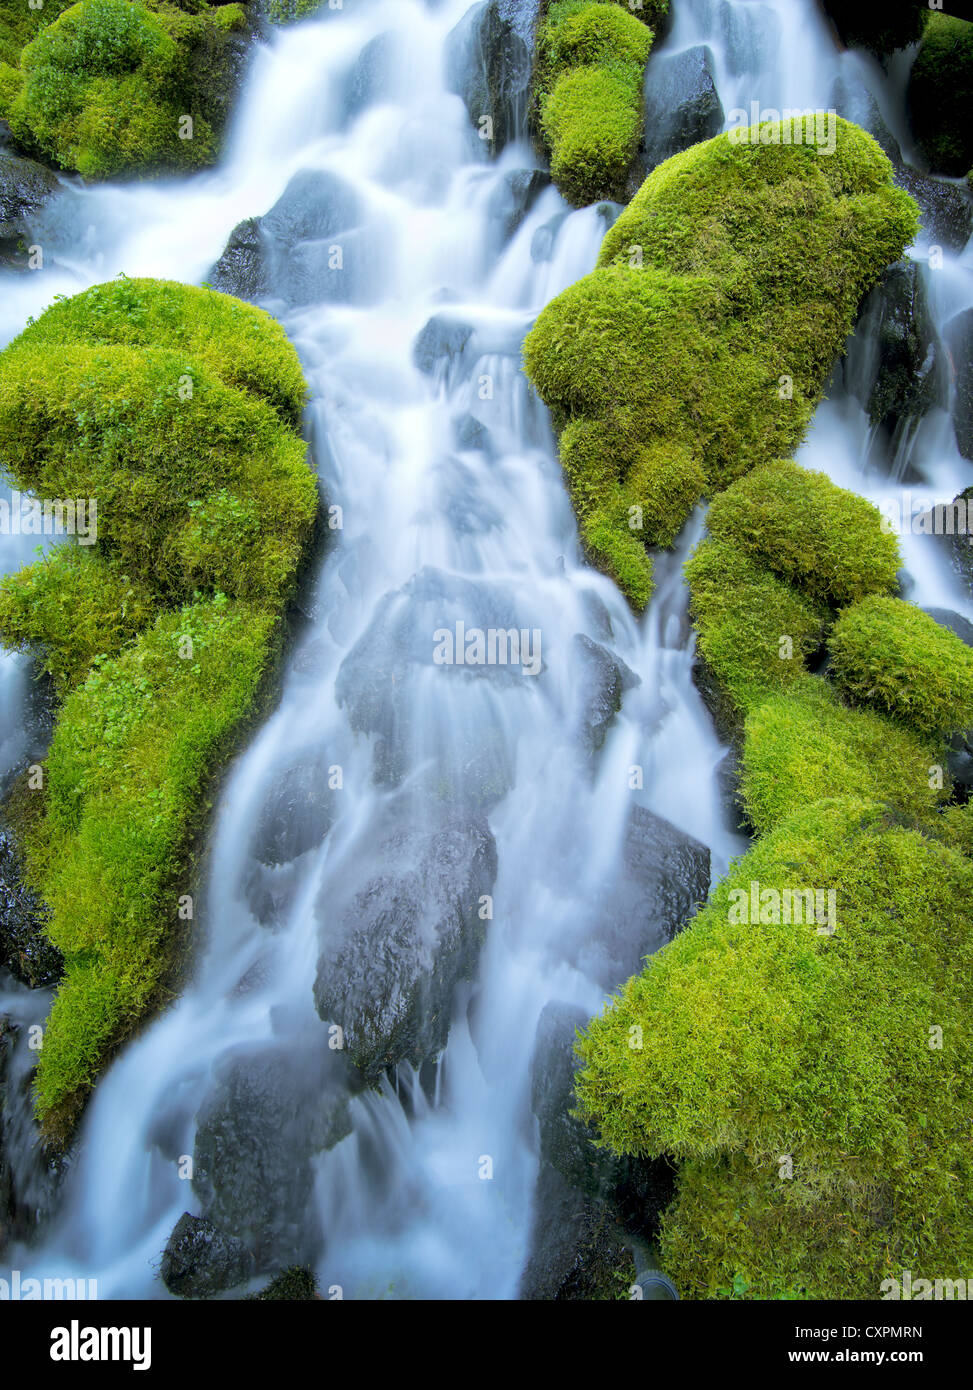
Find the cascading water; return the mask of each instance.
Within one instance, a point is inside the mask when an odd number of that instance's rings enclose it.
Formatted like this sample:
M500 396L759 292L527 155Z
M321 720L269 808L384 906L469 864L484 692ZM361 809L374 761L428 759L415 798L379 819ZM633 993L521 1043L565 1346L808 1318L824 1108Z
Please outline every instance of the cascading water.
M613 940L605 926L607 890L619 879L636 806L710 847L714 878L744 843L728 824L717 777L724 751L691 680L692 651L680 565L703 525L697 514L674 553L658 562L656 598L639 624L610 582L582 564L549 424L520 371L520 342L540 307L593 266L611 208L570 211L551 187L539 192L521 172L536 163L523 141L490 162L461 99L444 88L443 44L467 11L467 0L346 0L345 7L282 33L257 53L223 168L187 183L67 190L48 217L49 270L13 281L0 326L8 339L53 297L121 272L201 281L237 223L290 198L293 226L313 199L341 192L357 209L336 291L331 233L288 243L264 297L298 346L312 391L310 433L328 501L342 512L307 600L305 629L287 663L279 706L229 772L213 825L199 919L201 959L183 996L126 1048L97 1086L78 1151L42 1240L13 1251L11 1264L46 1275L97 1278L101 1297L161 1297L157 1261L180 1214L200 1209L185 1158L236 1155L238 1200L276 1203L264 1232L270 1268L303 1259L346 1297L504 1298L516 1296L527 1256L538 1156L530 1074L539 1017L552 1000L591 1012L662 938ZM676 0L673 28L654 61L705 42L722 106L830 106L838 79L904 143L898 66L886 78L870 60L839 54L813 3ZM449 1041L437 1065L401 1066L381 1087L346 1096L328 1026L373 970L395 971L374 928L411 920L415 936L400 952L421 973L444 947L430 904L470 894L490 904L479 952L464 938L471 978L424 997L450 1018ZM817 417L800 459L877 500L899 485L877 458L865 412L838 384ZM464 625L538 634L535 665L466 667L435 660L437 637ZM910 463L946 500L970 480L944 409L933 409L908 441ZM973 299L968 259L947 255L943 268L925 272L936 329ZM946 563L909 544L916 601L967 611ZM605 737L590 700L592 664L625 698ZM3 987L0 1010L22 1025L42 1021L47 998ZM22 667L5 657L2 715L16 738ZM384 54L380 88L362 100L354 83L364 53ZM235 1148L234 1103L250 1128L244 1159ZM14 1161L25 1176L33 1163L22 1134ZM367 925L345 939L349 911ZM454 858L426 864L445 845Z

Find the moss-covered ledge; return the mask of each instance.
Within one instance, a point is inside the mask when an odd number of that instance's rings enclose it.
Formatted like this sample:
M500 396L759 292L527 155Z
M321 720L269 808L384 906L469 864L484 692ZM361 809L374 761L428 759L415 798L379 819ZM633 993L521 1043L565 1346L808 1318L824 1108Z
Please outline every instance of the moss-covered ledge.
M537 23L532 105L534 125L543 147L550 153L552 178L564 196L579 207L603 199L624 199L628 175L642 138L644 123L642 85L656 26L666 17L670 0L646 0L636 8L624 0L542 0Z
M851 330L862 297L916 236L919 215L911 198L892 184L892 165L873 139L851 123L835 119L833 153L812 143L811 122L786 121L719 136L671 158L655 169L604 239L598 268L548 304L524 343L525 367L559 429L561 457L588 557L615 579L638 611L651 595L651 561L645 547L671 544L697 500L718 492L753 467L792 455L803 437L827 377Z
M195 837L204 825L213 778L261 703L279 646L282 618L314 526L319 495L299 430L307 391L298 360L280 325L253 306L201 289L166 282L121 279L55 304L0 355L0 468L19 488L46 499L93 499L98 506L95 544L66 542L0 585L0 635L7 644L36 652L54 678L61 701L41 783L17 792L28 881L49 909L48 935L64 956L65 970L46 1028L36 1078L36 1108L48 1134L62 1137L109 1055L158 1001L185 933Z
M30 156L93 180L126 175L151 176L199 169L215 162L244 67L244 54L252 32L251 8L239 3L211 4L204 0L84 0L68 6L61 0L48 0L42 10L28 11L24 0L0 0L0 118L6 119L20 148Z

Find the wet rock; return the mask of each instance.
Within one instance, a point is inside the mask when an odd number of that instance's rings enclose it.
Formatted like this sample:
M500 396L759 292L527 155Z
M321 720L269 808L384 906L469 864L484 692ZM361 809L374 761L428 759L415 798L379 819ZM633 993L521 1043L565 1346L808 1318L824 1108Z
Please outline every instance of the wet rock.
M973 646L973 624L960 614L953 611L940 608L927 608L923 610L938 623L947 628L962 640L966 645Z
M491 893L497 869L496 845L482 817L431 828L395 828L376 843L373 862L359 875L347 900L337 905L330 896L318 902L323 931L314 996L320 1018L342 1026L346 1051L365 1079L371 1081L406 1059L416 1067L445 1047L456 984L472 976L486 927L479 914L482 896Z
M839 116L858 125L872 135L893 163L898 164L901 160L901 152L898 142L888 127L872 94L860 79L854 70L846 70L840 74L833 85L830 105Z
M517 1297L526 1301L584 1301L613 1299L618 1296L635 1281L635 1263L631 1245L617 1225L609 1207L573 1189L549 1164L542 1163L535 1192L535 1206L528 1258Z
M906 259L887 268L881 280L865 301L845 370L848 387L866 407L871 421L893 437L910 423L921 419L933 406L945 400L946 372L942 346L934 329L918 264Z
M341 1053L329 1051L326 1040L316 1037L237 1051L219 1067L216 1085L199 1113L194 1154L193 1188L202 1205L202 1214L242 1242L254 1257L256 1269L271 1271L295 1261L313 1262L321 1240L312 1201L314 1156L335 1145L349 1133L347 1065Z
M973 592L973 486L958 495L951 503L941 504L913 520L913 528L920 534L927 534L943 549L953 568L971 594Z
M290 180L280 198L261 220L262 231L268 239L288 249L303 241L324 239L359 224L361 217L360 201L354 189L337 175L327 171L306 170L298 173Z
M713 57L709 47L698 45L674 54L659 52L650 57L645 80L645 125L644 150L640 158L639 182L655 167L669 157L719 133L724 123L724 112L715 87Z
M20 981L33 989L57 983L63 972L63 957L46 935L48 915L43 905L23 882L21 859L11 838L6 832L0 831L0 967L5 967Z
M489 210L492 217L501 222L504 240L509 239L517 230L543 190L551 184L549 174L537 169L518 169L507 173L491 197Z
M388 88L395 69L395 42L392 34L379 34L363 47L345 81L343 92L343 109L345 120L349 122L378 100Z
M486 426L471 413L466 413L452 422L453 436L456 447L462 450L477 451L493 456L494 451L490 434Z
M263 1289L247 1298L260 1301L312 1301L321 1297L317 1290L317 1283L313 1270L300 1266L293 1266L280 1274Z
M548 262L553 258L553 252L558 234L564 221L569 214L562 213L554 216L535 231L531 243L531 259L536 264Z
M576 940L565 939L563 946L567 959L608 992L643 968L645 957L672 939L706 898L710 877L710 857L708 848L644 807L634 807L628 823L619 868L611 883L606 884Z
M214 290L255 303L268 295L270 290L266 248L261 236L259 219L248 219L234 228L222 255L206 276L207 281Z
M474 126L480 131L485 116L492 122L492 149L498 152L524 128L531 75L531 54L513 19L504 14L496 0L485 0L469 9L445 41L445 72L447 89L462 97Z
M417 337L413 346L413 361L420 371L431 376L437 373L447 374L461 358L474 330L472 325L444 314L437 314L429 319Z
M966 309L949 321L944 328L944 340L947 352L953 387L952 413L957 446L963 457L973 460L973 309Z
M929 175L922 174L907 166L899 166L895 172L895 182L915 198L920 207L922 227L928 240L932 243L942 245L946 250L958 251L962 249L973 232L973 195L966 183L954 183Z
M335 820L335 794L329 785L329 765L326 756L315 754L302 758L283 770L265 795L254 835L252 854L262 863L269 866L285 865L321 843Z
M641 684L641 679L619 657L584 634L576 634L574 638L575 652L580 661L579 696L581 709L579 736L590 753L602 748L610 724L621 707L623 695L628 690Z
M187 1298L208 1298L246 1282L253 1273L253 1259L243 1242L228 1234L206 1218L184 1213L172 1231L162 1256L160 1275L167 1289L176 1296Z
M27 269L27 246L32 243L31 226L37 215L62 188L57 176L45 166L15 153L10 149L0 147L0 266L22 269Z

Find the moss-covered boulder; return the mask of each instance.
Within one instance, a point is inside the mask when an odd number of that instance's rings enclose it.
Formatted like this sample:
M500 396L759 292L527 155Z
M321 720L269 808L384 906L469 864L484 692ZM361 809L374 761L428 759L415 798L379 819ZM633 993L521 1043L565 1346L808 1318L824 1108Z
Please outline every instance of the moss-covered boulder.
M579 1047L583 1066L575 1084L582 1112L617 1153L682 1157L676 1200L663 1217L663 1265L687 1297L879 1298L881 1280L908 1267L917 1276L964 1277L973 1243L968 1193L973 1174L968 1128L973 1060L968 1023L973 997L973 864L946 847L894 823L881 806L843 797L800 809L738 862L691 925L653 958L591 1024Z
M973 652L961 639L913 604L889 596L872 595L842 612L829 637L831 674L839 687L855 701L869 704L925 733L950 733L973 727Z
M78 545L68 541L0 587L0 634L6 643L38 652L62 698L41 787L24 794L42 799L42 811L24 838L28 879L50 912L48 934L65 958L65 972L46 1029L36 1082L38 1109L50 1132L63 1128L112 1049L158 999L187 928L193 835L203 823L212 775L253 713L279 641L280 620L317 513L317 489L298 430L305 392L300 366L279 325L258 309L208 291L164 282L120 279L54 305L0 356L0 468L17 487L50 499L86 499L90 527Z
M551 175L566 198L580 206L600 199L624 197L626 181L643 132L642 82L653 38L649 11L644 8L637 13L623 6L623 0L552 0L538 29L535 91L539 128L551 156ZM667 2L652 5L652 17L666 13Z
M973 165L973 129L970 122L970 111L973 106L973 22L942 13L930 13L921 46L913 65L906 94L907 108L914 136L933 172L958 177L966 175Z
M198 169L214 162L241 74L250 21L243 5L176 4L161 0L82 0L56 17L44 10L45 23L19 52L19 61L0 64L0 111L20 145L29 153L94 180L122 174L150 175Z
M804 434L828 373L843 346L862 297L917 233L917 213L911 198L893 186L891 165L871 136L839 118L832 155L803 140L808 131L799 120L765 125L741 138L728 133L671 158L654 171L605 237L598 268L548 304L524 343L525 369L562 430L562 453L585 544L594 561L616 578L636 607L643 607L651 588L651 567L644 545L669 544L700 494L718 492L752 468L792 454Z

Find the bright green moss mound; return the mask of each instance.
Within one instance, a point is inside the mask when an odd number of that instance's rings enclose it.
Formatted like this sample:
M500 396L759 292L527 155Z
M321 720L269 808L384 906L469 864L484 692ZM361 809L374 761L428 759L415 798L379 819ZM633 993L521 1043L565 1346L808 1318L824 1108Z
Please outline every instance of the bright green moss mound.
M845 707L825 679L807 675L781 694L769 698L752 709L745 722L742 762L742 799L750 821L759 833L767 832L794 813L824 798L851 796L887 804L904 817L929 829L937 824L936 805L949 794L934 771L945 761L942 749L871 711Z
M922 44L911 71L907 93L907 105L914 135L933 172L959 177L965 176L973 164L973 132L969 114L973 106L973 22L940 13L930 13Z
M835 149L829 156L809 144L733 143L726 133L674 157L656 168L604 239L599 268L548 304L524 343L525 369L560 427L583 419L588 485L572 463L572 493L597 492L607 478L616 482L612 512L603 516L601 554L612 555L608 532L627 555L634 534L630 523L616 519L643 502L647 479L639 459L689 459L704 483L694 497L688 488L660 512L644 509L650 522L638 538L647 545L668 544L701 492L716 493L756 466L794 454L834 361L841 351L863 295L917 234L918 214L912 199L893 186L891 164L870 135L838 119ZM804 126L791 121L761 127L762 137L791 140ZM640 595L625 590L637 606Z
M881 1279L907 1268L919 1275L963 1276L973 1252L973 1221L967 1201L973 1165L968 1139L973 1054L968 1025L973 989L973 864L943 846L891 823L881 807L844 797L804 809L762 840L732 870L691 925L655 956L590 1025L578 1048L583 1064L576 1087L582 1110L616 1152L684 1157L676 1201L663 1218L663 1263L686 1295L878 1298ZM807 920L799 890L834 892L834 921ZM758 884L757 912L751 912L752 884Z
M317 511L317 489L296 427L306 392L298 361L279 326L260 310L207 291L162 282L121 280L56 304L0 355L0 468L20 488L46 498L93 499L97 505L96 543L65 544L0 585L0 634L8 645L39 650L63 699L45 772L44 807L25 843L30 880L51 911L49 934L64 954L65 970L39 1059L36 1106L49 1131L61 1134L110 1051L161 996L178 945L179 899L190 890L192 840L204 819L212 776L256 705L278 644L281 610L292 592Z
M0 580L0 632L6 645L25 651L41 646L45 652L45 663L60 694L84 680L95 661L113 657L154 618L155 608L146 586L111 568L101 555L81 546L61 545L52 549L43 560Z
M48 1021L36 1079L37 1110L43 1119L74 1092L93 1083L111 1045L142 1017L171 961L171 949L179 921L180 873L185 871L187 829L201 824L208 778L253 704L255 690L267 665L275 618L269 610L216 597L162 616L115 660L103 664L64 703L46 764L50 787L46 822L30 848L33 867L40 870L45 900L51 912L49 935L65 956L66 971Z
M806 470L795 463L779 460L757 468L714 499L707 515L707 524L712 535L746 551L755 560L796 585L816 601L841 606L855 601L870 593L887 591L895 586L900 561L896 537L881 530L881 515L876 507L863 498L834 484L824 473Z
M822 644L828 611L808 600L787 583L753 561L746 554L724 541L707 539L697 547L686 566L698 651L731 701L737 716L770 694L783 691L806 674L805 660Z
M42 9L31 9L27 0L0 0L0 67L5 64L14 68L18 67L21 50L35 38L42 29L54 22L62 12L73 4L76 0L44 0Z
M197 169L214 162L240 60L237 38L248 26L242 5L179 7L161 0L82 0L41 29L22 51L16 80L8 67L0 76L0 114L8 120L15 137L28 151L92 180L125 173L142 175Z
M539 28L535 81L541 133L551 153L551 177L567 199L580 206L602 199L620 197L643 130L642 81L654 34L642 17L605 0L554 0Z
M832 678L854 701L868 703L926 733L950 733L973 727L973 652L962 640L914 605L898 599L874 595L843 611L829 638Z

